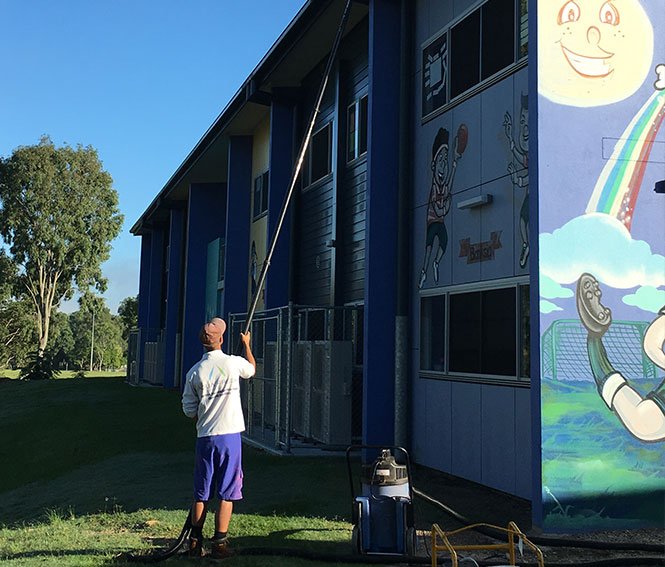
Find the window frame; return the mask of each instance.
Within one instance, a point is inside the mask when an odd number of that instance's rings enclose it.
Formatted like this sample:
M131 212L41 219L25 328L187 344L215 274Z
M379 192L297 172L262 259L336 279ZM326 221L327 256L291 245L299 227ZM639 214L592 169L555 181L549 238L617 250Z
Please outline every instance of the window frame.
M491 0L479 0L457 17L452 20L442 29L421 44L421 78L423 95L421 97L421 123L425 123L481 91L489 87L527 65L529 44L528 29L528 4L525 16L526 30L526 53L521 54L522 13L523 0L513 0L514 11L513 50L513 62L484 79L482 77L483 22L482 15L482 7ZM479 11L479 64L478 73L479 81L452 97L451 88L451 54L454 49L451 39L452 29L474 14ZM441 39L444 34L446 47L445 54L445 91L444 102L439 106L425 112L424 97L424 83L425 79L424 58L427 49Z
M308 147L305 154L304 161L301 173L302 185L302 190L305 191L327 179L333 174L333 121L331 118L314 130L310 139ZM328 160L327 173L312 181L312 165L311 152L313 143L316 136L321 132L328 127Z
M419 317L422 318L423 300L436 297L444 297L444 339L443 352L444 362L442 371L423 369L423 363L420 353L418 357L418 373L421 378L432 378L445 380L464 381L479 383L502 384L517 386L530 386L531 378L524 374L530 374L530 370L524 362L523 355L523 348L526 342L521 333L524 312L530 314L530 305L527 303L523 310L522 291L526 288L526 298L530 297L529 288L530 284L529 277L520 276L516 278L509 278L502 280L493 280L424 290L419 293ZM467 293L482 292L508 288L513 288L515 296L515 375L511 376L491 374L476 372L459 372L450 370L451 339L450 310L450 296ZM419 319L420 337L419 351L422 351L424 329Z
M368 100L368 94L366 93L359 96L347 106L346 119L346 127L345 160L347 164L351 163L361 158L366 156L367 152ZM353 155L350 155L349 149L349 115L352 108L355 112L354 121L354 150ZM364 120L365 132L364 149L362 146L362 131L363 121ZM363 102L364 100L366 109L363 114Z
M252 189L252 220L254 221L266 215L269 207L269 168L254 178ZM257 199L257 184L261 185L260 186ZM260 206L257 213L257 200Z

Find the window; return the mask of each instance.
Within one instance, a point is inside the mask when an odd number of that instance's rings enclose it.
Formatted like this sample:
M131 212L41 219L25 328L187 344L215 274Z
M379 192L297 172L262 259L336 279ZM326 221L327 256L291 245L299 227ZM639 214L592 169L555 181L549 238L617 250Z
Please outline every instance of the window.
M449 375L499 379L529 379L529 286L519 284L505 287L467 291L453 291L439 295L421 297L420 370Z
M332 172L331 147L332 123L329 122L313 134L305 158L303 166L303 187L309 186Z
M428 116L446 104L524 58L528 53L528 0L486 0L476 9L440 33L423 47L422 68L422 117Z
M256 177L254 181L253 206L253 218L255 219L265 213L268 209L269 174L269 170Z
M350 104L347 110L347 162L351 161L366 153L367 149L367 121L368 97L366 95Z
M441 372L445 371L445 296L424 297L421 304L421 344L420 349L421 369Z
M451 99L455 97L479 83L480 55L480 10L477 10L457 24L451 31Z

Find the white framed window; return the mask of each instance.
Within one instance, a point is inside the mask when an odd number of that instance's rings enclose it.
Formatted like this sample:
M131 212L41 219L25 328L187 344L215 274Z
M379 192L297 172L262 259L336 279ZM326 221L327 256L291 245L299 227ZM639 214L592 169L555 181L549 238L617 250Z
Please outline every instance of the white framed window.
M528 281L510 281L489 286L485 284L457 286L432 294L422 295L420 299L420 374L443 378L451 376L474 380L529 381L530 350L529 287Z
M347 152L346 161L350 162L358 158L367 152L368 104L368 96L364 95L350 104L347 108Z

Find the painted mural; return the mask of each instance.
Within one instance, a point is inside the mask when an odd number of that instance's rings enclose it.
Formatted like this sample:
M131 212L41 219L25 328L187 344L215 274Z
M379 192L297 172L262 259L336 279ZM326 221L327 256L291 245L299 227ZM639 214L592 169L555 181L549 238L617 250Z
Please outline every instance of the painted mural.
M538 2L538 159L541 376L542 487L544 528L562 529L664 525L665 481L665 195L653 192L656 181L665 178L665 129L661 128L665 113L665 13L662 0L549 0Z
M523 269L527 266L530 248L529 243L529 184L528 161L529 128L528 119L528 94L522 93L520 100L520 114L517 135L513 134L513 121L510 111L506 112L503 125L506 137L509 142L512 160L508 164L508 172L515 189L523 192L519 221L519 230L521 241L521 249L519 259L519 266Z
M439 128L432 145L432 160L430 165L432 173L431 184L427 207L425 252L418 285L421 290L427 279L431 263L433 281L438 284L439 278L439 265L447 249L448 241L448 232L445 225L445 217L449 213L452 197L453 185L458 162L465 150L468 142L468 128L462 123L458 128L454 141L452 164L449 160L450 132L444 128Z

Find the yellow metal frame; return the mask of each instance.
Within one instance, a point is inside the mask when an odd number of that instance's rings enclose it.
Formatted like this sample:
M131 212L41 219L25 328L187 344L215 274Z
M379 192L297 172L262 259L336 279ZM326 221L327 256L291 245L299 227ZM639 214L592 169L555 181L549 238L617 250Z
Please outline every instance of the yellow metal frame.
M515 541L522 541L524 545L530 548L536 556L539 567L544 567L544 558L541 550L531 542L528 539L515 523L510 521L507 528L504 528L484 523L476 523L456 530L445 532L436 523L432 525L431 536L431 567L437 567L437 553L440 551L446 551L451 554L452 563L452 567L458 567L458 556L457 551L484 550L500 550L507 551L510 559L510 565L515 566ZM479 527L488 527L503 532L507 535L507 543L476 545L452 545L448 538L470 529L474 529ZM437 542L441 540L441 545Z

